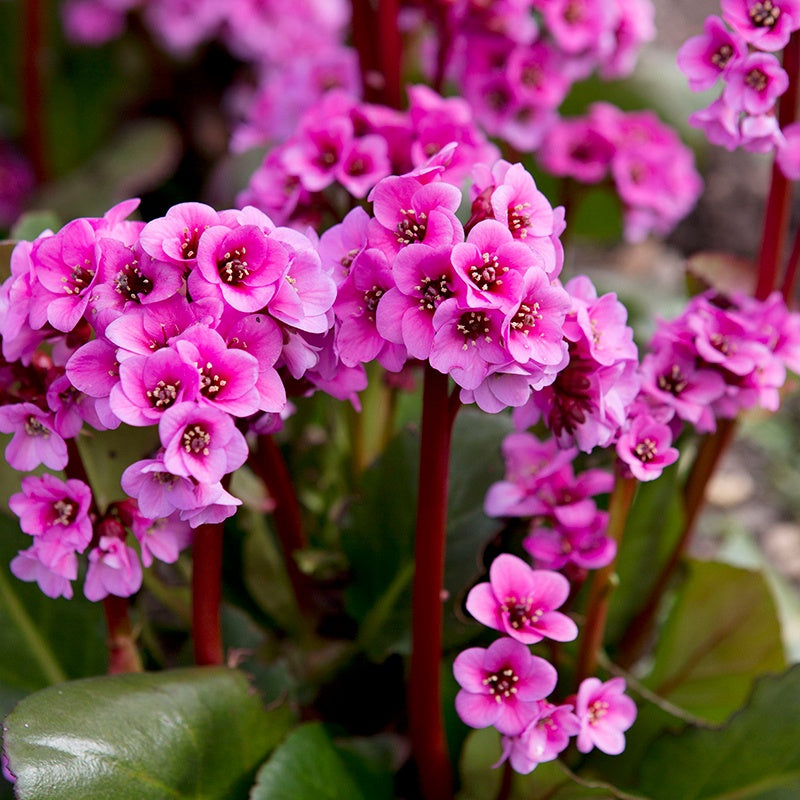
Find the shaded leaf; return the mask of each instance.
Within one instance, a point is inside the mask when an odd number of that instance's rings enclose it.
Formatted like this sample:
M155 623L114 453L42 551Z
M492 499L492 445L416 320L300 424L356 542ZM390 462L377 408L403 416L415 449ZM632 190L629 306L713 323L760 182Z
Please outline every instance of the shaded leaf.
M58 215L50 211L44 210L37 210L23 213L15 224L11 232L11 238L17 240L33 241L42 233L47 230L55 232L61 227L61 220Z
M680 734L664 736L649 749L643 762L639 789L654 800L781 800L792 800L800 795L800 742L797 713L800 702L800 665L781 675L762 679L757 683L749 703L722 728L710 730L690 727ZM746 648L746 634L741 645Z
M682 530L683 517L677 464L665 470L659 480L645 483L640 483L628 518L616 565L619 582L611 597L606 632L606 641L612 644L620 638L648 595Z
M24 699L5 721L4 747L12 771L17 777L16 789L19 800L165 800L170 797L215 800L245 798L256 768L291 726L291 713L285 708L267 712L241 672L222 668L191 668L158 673L144 673L93 678L52 686Z
M107 657L105 644L106 636L101 605L88 602L78 591L72 600L50 598L44 595L35 583L24 583L10 573L9 563L19 550L30 546L32 538L20 532L16 519L0 514L0 688L0 713L6 713L14 702L26 694L64 680L98 674L106 670Z
M256 784L250 795L250 800L373 800L373 795L366 796L346 767L345 763L322 725L318 723L310 723L299 727L292 732L259 771Z
M722 563L691 561L688 574L658 640L653 670L644 683L662 697L696 715L712 722L721 722L742 705L749 693L755 678L764 673L782 671L786 666L776 608L768 585L760 572L747 570Z
M691 295L698 294L710 288L727 296L737 292L753 293L755 286L756 267L753 262L728 253L707 251L694 254L687 261L687 283Z

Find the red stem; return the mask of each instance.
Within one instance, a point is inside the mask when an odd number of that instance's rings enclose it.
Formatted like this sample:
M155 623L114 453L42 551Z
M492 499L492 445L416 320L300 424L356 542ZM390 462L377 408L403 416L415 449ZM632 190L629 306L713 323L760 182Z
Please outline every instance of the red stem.
M764 221L758 264L758 276L755 294L756 299L765 299L776 287L779 265L783 252L788 226L792 184L783 174L774 159L772 167L772 175ZM786 92L781 96L778 111L778 121L781 129L794 122L797 113L798 91L798 73L800 73L800 38L796 31L791 37L783 53L783 66L789 77L789 85Z
M377 44L375 13L369 0L351 0L352 16L352 27L353 43L358 53L362 80L362 86L365 100L372 102L380 102L380 89L375 84L375 77L380 74L380 67L376 48Z
M418 504L415 535L415 570L413 582L412 616L412 646L409 681L409 715L411 746L417 765L423 797L427 800L447 800L452 797L452 774L443 727L440 676L442 629L442 606L450 445L454 415L448 393L448 377L426 364L423 393Z
M41 0L27 0L23 3L22 60L22 77L25 130L24 140L26 152L34 171L38 183L44 183L48 176L47 150L45 142L43 115L45 99L43 68L45 55L43 38L44 28L44 18Z
M129 598L109 595L102 600L108 637L107 644L109 661L108 674L117 674L131 672L140 672L143 668L129 616ZM91 483L74 437L66 440L68 455L68 462L64 470L67 478L80 480L91 488ZM93 523L93 534L92 545L96 544L99 535L98 528L102 519L93 491L90 512Z
M260 435L257 440L257 447L255 455L248 463L265 485L275 505L272 513L275 529L283 555L288 576L299 608L305 613L311 609L311 594L307 576L299 569L294 554L309 547L304 529L299 505L292 480L285 461L272 436Z
M193 546L192 603L193 634L195 663L199 665L220 665L224 663L224 655L222 643L220 614L223 537L223 523L202 525L196 529Z
M788 305L795 292L798 274L798 269L800 266L800 227L799 225L795 235L792 249L786 266L781 293Z
M595 572L590 587L587 608L587 617L581 639L576 674L576 687L586 678L595 674L599 653L603 643L610 600L613 587L612 578L616 569L616 560ZM618 475L610 501L609 510L608 535L615 540L619 549L638 482L633 478Z
M402 44L397 21L399 6L399 0L378 0L378 15L379 37L378 59L383 77L383 102L392 108L399 109L402 103L402 80L401 76Z

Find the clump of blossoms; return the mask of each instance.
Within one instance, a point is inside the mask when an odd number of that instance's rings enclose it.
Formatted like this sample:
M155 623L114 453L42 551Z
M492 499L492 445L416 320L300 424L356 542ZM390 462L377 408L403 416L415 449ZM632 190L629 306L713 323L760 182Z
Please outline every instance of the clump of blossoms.
M436 82L446 78L453 82L473 109L481 125L491 134L526 152L538 149L555 113L574 83L597 71L606 79L623 77L632 71L640 46L655 37L654 9L648 0L560 0L490 3L472 1L448 4L431 15L439 39L437 52L430 57L429 70Z
M390 371L399 371L408 359L426 361L438 372L449 375L459 387L461 400L491 412L525 404L532 392L552 383L567 362L568 350L564 337L564 324L571 298L557 280L564 257L557 238L563 229L563 211L554 211L521 165L501 161L479 170L485 179L466 230L455 213L464 200L461 190L446 180L455 147L447 147L423 167L409 174L384 178L371 193L374 217L357 208L322 236L320 247L324 260L338 277L338 295L333 309L337 319L335 346L337 357L348 367L375 359Z
M614 477L607 471L595 468L582 471L576 475L574 464L578 448L561 449L553 438L543 441L528 431L510 433L503 441L502 453L506 469L504 479L493 484L487 493L483 509L489 517L525 518L529 527L523 546L539 568L564 571L576 578L585 577L586 570L597 569L610 563L616 555L616 543L606 533L608 513L598 509L595 497L611 492Z
M280 228L255 208L219 211L199 203L176 204L164 217L146 224L126 220L139 201L125 201L100 218L73 220L60 230L17 245L11 257L11 275L0 288L0 332L2 339L0 431L13 435L4 453L11 467L26 472L41 466L67 473L66 483L52 476L26 478L10 505L34 543L11 563L13 572L23 580L36 581L48 596L70 596L78 571L78 555L86 554L88 565L83 592L93 601L110 594L129 596L141 585L141 562L175 561L198 525L223 521L241 504L227 489L227 476L246 462L249 453L244 431L274 421L287 406L286 392L280 371L312 387L315 375L334 384L338 366L330 357L322 364L320 339L330 330L336 288L333 278L324 271L314 242L296 231ZM153 429L153 446L123 472L122 487L129 497L98 509L84 480L76 441L87 427L100 431L124 425ZM360 387L360 379L345 369L348 377L338 387L348 397ZM126 542L129 532L138 541L140 556Z
M494 727L502 736L502 756L498 765L508 760L516 772L529 774L538 764L554 760L576 735L578 749L585 753L596 747L607 754L620 754L625 746L624 732L634 723L637 706L624 692L625 681L617 677L605 683L594 677L582 680L576 697L555 703L547 699L555 689L558 677L555 668L545 659L531 652L530 646L546 639L561 642L575 640L578 631L574 620L558 610L569 597L570 583L564 576L554 571L533 569L521 559L511 554L501 554L492 563L488 582L476 584L467 595L466 608L480 623L506 634L486 648L474 647L461 652L454 661L453 671L460 688L455 703L457 712L464 723L475 728Z
M796 0L722 0L722 17L710 16L706 18L703 33L687 40L678 53L678 65L687 77L692 91L710 90L721 78L723 85L721 95L707 107L690 115L690 123L703 130L712 143L733 151L738 147L755 152L778 152L777 163L789 178L800 179L800 125L791 120L782 128L776 110L781 98L789 87L789 77L782 65L778 55L787 45L792 34L800 28L800 3Z
M459 186L476 163L488 163L497 159L498 152L476 125L470 107L460 98L443 98L426 86L409 86L408 91L409 109L402 112L380 105L360 102L355 95L338 89L330 91L304 113L296 129L279 146L271 148L239 197L239 202L253 204L280 221L312 219L319 215L320 193L338 186L340 195L328 191L328 203L341 201L342 196L364 198L384 177L405 173L422 165L451 142L457 144L446 164L442 164L440 178ZM250 144L268 142L265 125L264 134Z
M692 152L680 140L676 132L664 124L651 112L625 112L608 103L593 103L584 116L558 119L549 127L537 156L543 167L552 174L571 178L583 184L594 184L609 180L622 205L625 238L629 241L640 241L650 233L665 236L693 207L702 190L702 181L696 169Z

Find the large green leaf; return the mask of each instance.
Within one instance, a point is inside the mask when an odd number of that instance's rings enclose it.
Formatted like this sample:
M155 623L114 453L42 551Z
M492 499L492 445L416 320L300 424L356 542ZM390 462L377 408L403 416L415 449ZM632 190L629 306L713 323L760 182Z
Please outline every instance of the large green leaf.
M86 601L78 591L72 600L47 598L34 583L23 583L10 573L9 563L19 550L31 545L31 537L21 533L16 521L0 513L0 714L6 713L14 702L26 694L60 681L99 674L106 670L105 629L101 605Z
M245 797L257 767L287 732L293 716L285 707L267 712L241 672L223 668L193 668L156 673L144 673L86 679L47 688L24 699L5 721L5 750L11 769L17 778L16 789L19 800L158 800L190 798L197 800L232 800Z
M653 670L645 682L647 686L676 705L712 722L721 722L742 705L751 690L754 679L763 673L782 671L786 666L777 612L769 587L761 573L720 563L691 561L688 574L658 640Z
M251 793L250 800L383 800L387 800L392 794L384 794L386 784L376 784L374 776L362 770L361 766L354 770L348 769L348 764L353 764L359 760L358 754L351 748L340 752L321 724L312 723L298 727L274 753L258 773L256 784ZM376 785L383 787L380 794L376 792Z
M712 730L689 727L682 734L664 736L649 749L643 762L638 790L655 800L793 800L800 796L800 724L797 717L800 704L800 666L796 666L780 676L765 678L758 682L749 703L722 728ZM740 630L740 647L748 648L750 630Z

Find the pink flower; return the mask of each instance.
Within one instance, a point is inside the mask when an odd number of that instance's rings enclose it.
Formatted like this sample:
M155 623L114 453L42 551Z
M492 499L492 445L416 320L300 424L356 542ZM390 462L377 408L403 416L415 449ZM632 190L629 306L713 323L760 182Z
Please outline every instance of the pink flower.
M575 712L580 722L577 744L579 752L586 753L595 747L610 755L619 755L625 748L624 732L630 728L636 718L637 710L634 701L624 693L626 686L625 680L619 676L604 683L597 678L591 677L584 680L580 685L575 702Z
M221 480L224 475L237 469L246 461L248 453L247 443L228 414L212 406L199 406L193 403L181 403L166 409L159 422L159 436L165 449L164 466L169 473L184 477L192 477L202 483L212 484Z
M98 545L89 552L89 562L84 587L84 595L91 601L95 602L109 595L129 597L140 589L142 580L142 567L136 552L125 544L123 540L114 536L101 536Z
M647 415L642 413L635 416L626 430L621 433L616 444L616 451L621 460L627 465L634 477L641 481L649 481L658 478L665 467L677 461L679 454L678 450L672 446L672 432L668 425L656 422Z
M708 16L704 24L704 34L692 37L683 44L677 55L677 64L687 77L692 91L701 91L711 88L720 76L729 73L733 65L747 53L746 43L738 36L732 34L718 16Z
M53 414L42 410L32 403L26 402L0 407L0 432L14 434L5 449L5 459L15 469L21 471L31 471L41 464L53 470L62 470L68 462L66 442L56 431Z
M466 607L470 614L485 625L500 631L525 644L532 644L548 638L558 641L570 641L577 636L577 626L568 616L554 610L565 602L569 594L569 582L560 574L544 570L534 570L518 557L508 554L500 554L493 562L490 569L490 582L478 584L470 592L467 598Z
M521 733L539 714L538 701L550 694L555 687L557 679L556 669L542 658L532 655L524 644L509 638L501 638L486 649L477 647L465 650L456 657L453 667L454 675L461 688L455 699L456 711L463 722L471 727L482 728L493 725L500 733L513 736Z
M29 476L23 479L21 484L22 492L14 494L9 498L9 507L20 519L20 527L27 534L54 542L69 548L82 552L90 542L92 535L92 525L89 514L92 497L90 488L80 480L68 479L65 483L49 473L39 477Z
M789 78L774 54L757 52L752 53L732 67L727 77L727 84L723 93L723 101L734 109L744 111L752 115L765 114L773 108L778 97L788 89Z
M71 582L77 578L78 568L78 560L74 551L62 550L58 559L46 565L41 559L38 546L35 545L27 550L20 551L10 564L11 571L18 579L28 582L36 582L44 594L51 598L64 597L71 600L73 594Z
M775 51L782 49L787 44L792 32L800 28L800 0L721 0L723 18L749 43L762 50Z
M182 267L195 265L200 238L205 230L220 223L218 213L212 208L204 204L192 202L178 204L170 208L166 216L149 222L141 232L140 240L142 248L154 259L175 264Z
M573 706L568 704L556 706L542 699L539 703L539 715L517 736L504 736L502 742L503 754L499 763L493 766L498 766L508 759L514 771L520 774L529 774L538 764L554 760L567 747L570 737L580 732L580 722L573 712Z

